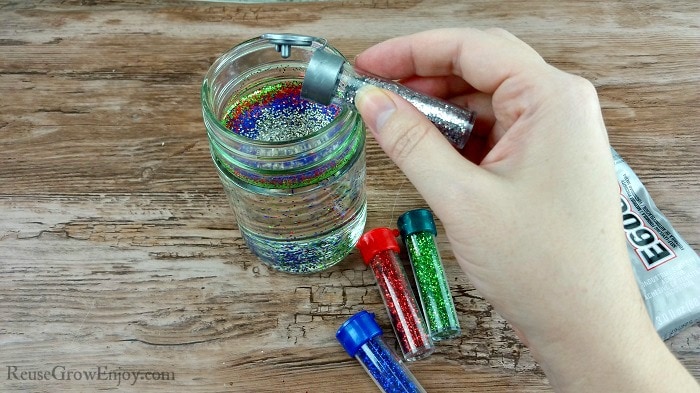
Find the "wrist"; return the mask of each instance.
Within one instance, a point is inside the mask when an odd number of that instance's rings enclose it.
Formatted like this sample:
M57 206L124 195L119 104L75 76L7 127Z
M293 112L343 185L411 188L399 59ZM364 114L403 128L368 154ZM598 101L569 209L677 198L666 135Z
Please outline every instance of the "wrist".
M632 393L659 392L700 392L700 388L696 382L668 349L657 334L648 318L637 319L621 317L633 323L621 323L616 326L611 326L602 333L594 333L595 329L583 329L575 334L563 334L562 339L542 345L532 344L533 353L547 375L553 388L558 392L628 392Z

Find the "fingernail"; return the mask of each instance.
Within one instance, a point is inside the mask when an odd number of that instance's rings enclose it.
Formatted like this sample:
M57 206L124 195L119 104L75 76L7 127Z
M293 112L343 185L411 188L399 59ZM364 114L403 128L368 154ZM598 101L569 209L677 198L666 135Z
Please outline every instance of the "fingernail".
M371 85L364 86L358 90L355 99L355 104L361 115L366 125L376 134L380 133L387 121L396 110L397 108L392 99L381 89Z

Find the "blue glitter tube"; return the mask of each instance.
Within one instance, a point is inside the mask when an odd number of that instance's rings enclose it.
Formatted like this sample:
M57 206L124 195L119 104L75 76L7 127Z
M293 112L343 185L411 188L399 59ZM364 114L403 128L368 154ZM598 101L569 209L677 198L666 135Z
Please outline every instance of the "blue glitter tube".
M352 316L341 325L336 334L337 339L349 355L357 359L383 393L425 393L425 391L413 375L405 366L396 353L389 348L382 339L382 330L375 320L374 315L363 310Z

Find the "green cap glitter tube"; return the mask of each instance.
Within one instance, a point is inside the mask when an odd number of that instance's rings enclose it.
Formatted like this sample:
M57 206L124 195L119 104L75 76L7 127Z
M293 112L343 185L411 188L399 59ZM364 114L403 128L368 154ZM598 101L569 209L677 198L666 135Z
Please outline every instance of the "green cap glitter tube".
M436 341L457 337L462 333L442 262L435 240L437 233L432 214L428 209L417 209L406 212L399 217L397 224L412 266L423 311L431 338Z

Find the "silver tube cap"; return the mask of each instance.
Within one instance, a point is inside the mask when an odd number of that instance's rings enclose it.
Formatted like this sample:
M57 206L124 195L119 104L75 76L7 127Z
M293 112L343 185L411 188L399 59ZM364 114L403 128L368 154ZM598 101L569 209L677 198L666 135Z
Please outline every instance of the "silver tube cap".
M301 97L325 105L329 105L333 97L336 87L339 75L345 62L344 58L326 51L321 48L315 51L310 60L304 76L301 92Z

